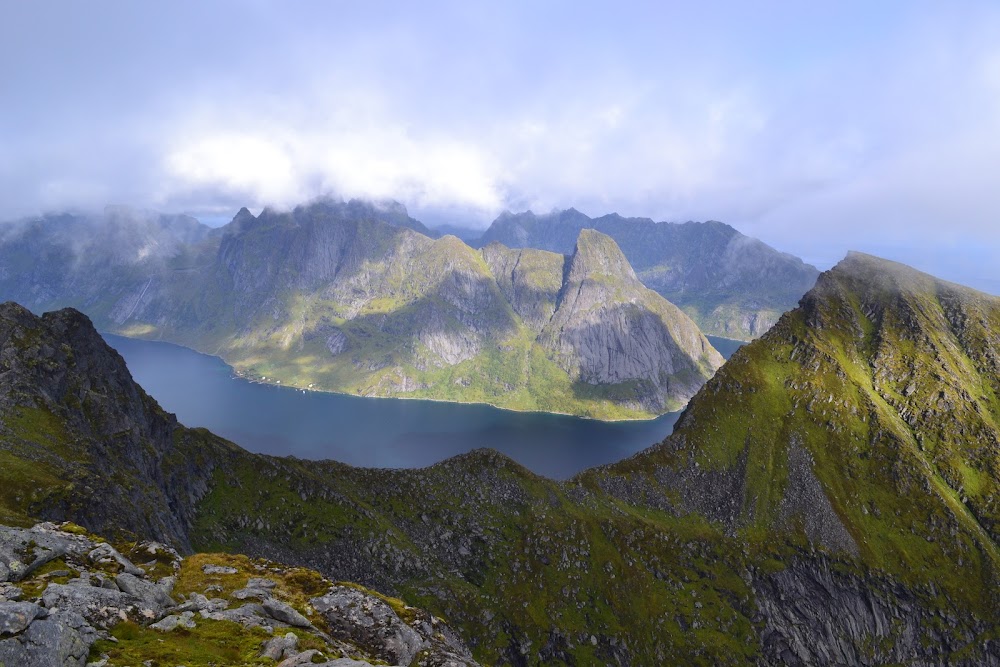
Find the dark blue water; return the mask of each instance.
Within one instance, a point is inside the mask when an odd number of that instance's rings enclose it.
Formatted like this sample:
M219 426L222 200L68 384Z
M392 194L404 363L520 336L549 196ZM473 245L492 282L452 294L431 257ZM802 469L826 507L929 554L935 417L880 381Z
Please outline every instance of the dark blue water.
M299 390L250 382L233 376L232 369L218 359L167 343L134 340L105 333L106 340L122 354L135 380L166 409L187 426L202 426L254 452L311 459L332 459L358 466L377 467L422 467L476 448L489 447L501 451L537 473L554 478L566 478L586 468L617 461L662 440L670 433L679 413L644 422L603 422L559 415L514 412L481 405L361 397Z
M729 359L735 351L745 344L745 342L721 337L711 336L706 336L715 348L722 354L724 358Z

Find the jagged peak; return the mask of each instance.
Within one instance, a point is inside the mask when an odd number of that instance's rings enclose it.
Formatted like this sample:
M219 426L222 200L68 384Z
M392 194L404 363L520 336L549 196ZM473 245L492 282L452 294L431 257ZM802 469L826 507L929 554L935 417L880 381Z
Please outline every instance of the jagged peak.
M256 217L251 213L247 207L241 207L240 209L234 217L232 222L239 224L244 222L248 222L256 220Z
M7 301L0 304L0 319L11 320L27 320L34 319L36 316L23 306L13 301Z
M594 229L587 228L580 230L573 253L570 258L569 282L601 275L628 281L637 281L636 275L630 264L613 238Z

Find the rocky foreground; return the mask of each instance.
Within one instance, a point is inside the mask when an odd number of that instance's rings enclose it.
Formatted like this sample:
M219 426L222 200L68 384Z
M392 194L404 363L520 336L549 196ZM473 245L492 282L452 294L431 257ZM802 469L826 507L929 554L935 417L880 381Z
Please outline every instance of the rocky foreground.
M471 667L477 665L463 641L440 618L353 584L334 584L312 570L224 554L199 554L184 559L171 547L151 540L115 546L73 524L40 523L29 529L0 526L0 665L12 667L47 667L187 664L359 667L377 664L437 667Z

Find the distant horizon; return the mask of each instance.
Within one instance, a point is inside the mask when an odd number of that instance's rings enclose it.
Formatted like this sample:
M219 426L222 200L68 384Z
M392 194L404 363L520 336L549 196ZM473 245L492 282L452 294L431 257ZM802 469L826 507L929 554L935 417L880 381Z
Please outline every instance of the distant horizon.
M231 215L201 215L185 211L168 211L118 202L91 209L78 208L59 211L55 210L11 220L0 220L0 225L60 214L85 215L95 215L103 212L105 208L118 207L164 215L186 215L211 228L220 228L231 222L242 208L246 208L256 217L267 208L285 211L326 199L332 199L346 202L352 199L372 201L363 197L347 198L326 194L290 206L266 205L256 207L238 206ZM791 255L820 271L827 271L843 260L852 252L860 252L903 264L937 278L972 288L987 294L1000 297L1000 277L982 277L978 279L964 280L943 274L914 261L903 258L902 254L892 248L886 248L882 251L859 248L847 248L842 256L831 261L815 260L791 252L781 246L759 239L779 252ZM417 217L404 203L391 200L404 206L410 216L432 230L450 227L480 234L484 233L494 221L505 213L517 215L529 212L539 216L575 209L589 218L596 219L609 215L618 215L624 218L638 218L651 220L655 223L680 224L691 223L720 222L751 238L757 238L734 224L714 218L702 220L658 220L647 215L625 216L615 211L593 214L575 206L551 209L543 212L530 209L518 211L504 210L482 227L465 226L447 221L434 223Z

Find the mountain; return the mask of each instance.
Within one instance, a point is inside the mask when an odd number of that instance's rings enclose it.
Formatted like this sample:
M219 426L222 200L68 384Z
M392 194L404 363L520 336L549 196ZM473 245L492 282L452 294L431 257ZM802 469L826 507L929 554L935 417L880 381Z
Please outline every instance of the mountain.
M615 243L587 233L570 259L547 252L530 277L545 288L528 297L521 286L504 291L511 279L496 247L477 251L450 235L435 240L413 230L422 228L399 204L321 201L285 212L266 209L257 217L243 208L225 228L194 234L184 225L140 226L122 240L127 225L110 223L106 233L92 221L41 221L8 233L0 245L0 260L10 258L9 270L0 275L0 293L38 310L67 306L82 308L105 330L129 336L167 340L219 356L251 379L371 396L401 396L490 403L506 408L560 412L603 418L645 418L680 408L723 361L686 315L638 283ZM583 312L583 302L562 301L565 262L573 262L576 289L599 280L611 286L601 294L606 303ZM579 254L603 254L616 271L590 275ZM524 304L510 299L537 300L537 312L524 319ZM54 261L28 266L24 257L48 254ZM643 332L643 345L631 345L633 327ZM521 280L527 275L514 264L510 268ZM588 260L596 273L600 257Z
M152 439L136 449L125 437L106 444L86 435L129 419L159 423L166 418L119 374L125 369L79 313L63 312L36 318L14 304L0 307L0 321L15 320L17 335L0 333L2 503L4 523L80 518L84 526L103 521L108 533L117 519L144 539L177 539L198 551L240 553L313 568L332 580L353 581L447 619L481 663L504 665L581 664L931 664L1000 665L998 554L1000 300L876 258L853 254L832 270L766 335L740 349L696 395L668 440L618 464L592 469L563 484L539 477L494 451L479 450L417 470L360 469L333 463L252 455L203 431L174 426L173 437ZM530 298L530 276L548 256L531 250L507 288ZM109 512L76 498L109 497L121 482L133 499ZM31 431L18 415L38 404L50 407ZM52 467L50 460L88 461L101 446L101 465ZM108 406L109 414L89 423L96 404ZM39 490L59 487L56 504ZM577 258L593 274L589 256Z
M510 247L532 247L560 253L568 253L581 229L595 229L612 237L620 247L644 284L684 310L708 334L748 341L763 334L813 286L819 271L795 257L775 250L760 241L743 235L728 225L715 221L678 223L655 222L645 218L625 218L614 213L593 219L573 208L542 215L527 212L516 214L505 212L495 220L479 240L482 245L498 242Z
M913 610L893 629L874 634L896 639L928 620L918 607L945 598L982 619L996 618L1000 530L1000 300L881 259L854 252L832 270L821 275L815 288L763 338L739 350L690 403L671 436L661 445L606 469L588 472L585 480L630 505L656 508L672 514L705 516L731 534L771 538L776 533L839 553L886 577L907 593L901 599ZM823 647L795 625L819 612L802 603L776 627L782 646L807 664L821 660ZM809 581L794 581L778 587L782 595L797 594ZM851 616L833 620L833 632L846 632L857 619ZM876 653L887 661L907 660L897 649ZM844 653L845 662L855 662L856 654ZM880 622L876 610L866 624Z

